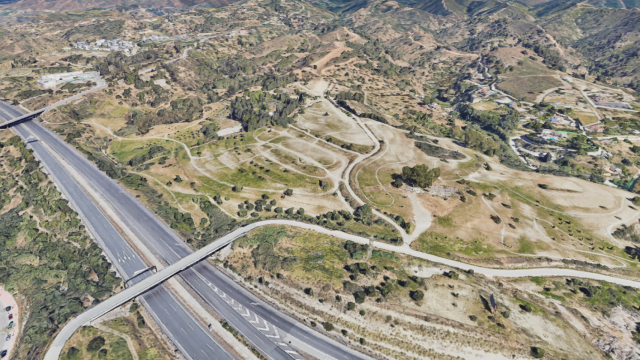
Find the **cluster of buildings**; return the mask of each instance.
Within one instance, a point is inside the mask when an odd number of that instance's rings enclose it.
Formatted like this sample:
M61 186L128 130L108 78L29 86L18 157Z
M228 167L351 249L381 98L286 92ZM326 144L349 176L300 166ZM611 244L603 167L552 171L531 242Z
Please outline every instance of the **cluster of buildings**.
M548 120L553 124L558 125L564 125L569 126L574 125L574 121L570 121L561 116L555 115Z
M609 164L608 168L605 168L605 170L609 172L612 176L616 177L621 175L623 170L611 164Z
M36 83L44 88L49 89L54 88L58 86L66 83L77 82L85 82L93 79L93 74L85 73L81 71L76 71L78 72L74 72L55 74L41 75L39 80Z
M128 41L121 39L114 39L110 40L100 39L102 40L97 40L95 45L88 44L86 41L82 41L74 43L74 48L79 50L92 51L121 51L127 55L129 55L135 46L132 41Z
M489 97L492 96L496 95L496 92L492 90L491 89L489 85L479 85L477 90L475 92L473 98L473 103L475 103L480 102Z
M182 34L171 36L153 35L147 36L149 37L144 36L139 42L146 43L160 43L174 41L192 41L196 40L203 41L216 38L225 36L232 38L239 35L247 35L249 31L245 30L239 30L237 31L232 31L228 33L224 34L214 35L208 35L204 34L200 35L194 35Z
M568 135L562 132L557 131L548 129L544 129L537 135L540 137L545 140L557 141L564 140L568 139L570 137Z
M151 35L148 37L144 36L141 40L141 42L146 43L159 43L171 41L186 41L189 37L189 35L185 34L178 34L180 35L171 36Z
M631 105L625 102L623 102L616 100L611 100L600 97L595 97L591 100L593 101L595 105L604 107L620 109L631 109Z
M605 131L604 126L600 125L593 125L585 127L586 130L590 132L594 132L601 133Z

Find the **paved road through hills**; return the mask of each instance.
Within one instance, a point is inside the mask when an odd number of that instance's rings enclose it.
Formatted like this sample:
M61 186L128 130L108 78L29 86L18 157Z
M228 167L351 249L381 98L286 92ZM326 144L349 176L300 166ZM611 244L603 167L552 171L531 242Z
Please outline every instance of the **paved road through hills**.
M640 288L640 282L603 275L570 269L554 268L523 269L513 270L485 268L466 264L413 250L409 248L396 246L379 242L373 242L374 247L401 253L444 264L464 270L473 270L478 274L502 277L555 276L578 277L605 281L631 287ZM145 282L167 279L176 274L186 267L199 261L218 249L253 230L264 226L275 225L285 225L299 227L362 244L370 244L369 239L358 236L324 228L318 225L303 223L294 220L274 219L256 222L237 229L207 245L170 266L163 269L146 279ZM141 293L151 285L139 282L125 291L117 294L106 300L98 306L86 311L66 325L56 337L44 360L56 360L56 349L61 349L70 335L86 321L97 317L127 301L137 293ZM208 282L204 276L196 271L196 275L203 279L198 290L209 289L218 295L225 291ZM256 315L248 317L250 322L257 322L262 327L268 327L268 323ZM295 338L284 336L280 336L285 342ZM235 303L235 307L241 307L239 303ZM243 311L248 316L248 312L242 307ZM279 336L277 331L271 333ZM232 302L228 296L227 302ZM304 348L305 344L298 345Z
M29 145L67 198L81 215L87 227L96 238L98 242L122 277L128 279L138 271L148 267L138 255L78 184L39 141L31 141ZM160 286L141 296L141 302L146 303L146 307L158 323L186 357L194 360L223 359L234 359L231 355L215 341L212 337L174 297L168 292L164 286ZM5 104L0 101L0 118L6 120L20 116L20 112ZM24 140L31 136L27 128L29 123L15 125L15 130ZM134 283L142 280L149 275L143 274L132 280ZM190 330L187 334L184 329Z
M322 358L350 359L366 357L333 341L287 317L267 305L207 263L198 263L181 275L203 298L232 323L236 320L239 328L247 330L248 338L263 351L270 345L263 340L268 334L259 332L258 327L248 327L249 320L244 317L244 328L238 316L239 311L220 299L228 297L255 316L259 316L269 328L279 329L280 337L296 339L314 350L325 354ZM139 238L167 264L171 264L192 253L191 249L168 227L118 184L107 177L73 149L56 136L36 122L32 122L19 125L26 127L40 139L52 147L81 174L86 177L119 214L119 216L135 234ZM492 276L516 277L521 276L567 276L603 280L623 285L640 287L640 283L634 281L581 271L555 268L537 269L507 270L482 268L392 245L376 242L374 246L385 250L403 253L463 269L474 269L477 273ZM369 239L325 229L318 226L290 221L291 225L314 230L342 238L367 243ZM265 225L283 223L282 220L255 223L235 231L243 231ZM281 353L282 348L273 348L269 354L275 358Z
M308 352L319 358L343 360L352 359L368 359L368 357L338 343L284 315L258 299L240 285L223 275L211 265L207 263L199 263L189 270L182 273L182 278L207 302L252 343L272 359L283 359L299 358L286 343L281 342L283 337L293 337L292 343L298 343ZM32 121L17 125L27 130L49 146L87 179L98 192L110 203L112 208L131 231L138 238L160 259L170 265L193 252L171 229L117 183L104 174L78 152L36 121ZM209 287L207 283L212 284L218 291L231 298L254 316L260 317L268 326L263 326L250 322L250 319L237 316L241 313ZM0 109L15 116L19 115L17 111L6 104L0 103ZM278 330L278 338L273 337L273 328Z

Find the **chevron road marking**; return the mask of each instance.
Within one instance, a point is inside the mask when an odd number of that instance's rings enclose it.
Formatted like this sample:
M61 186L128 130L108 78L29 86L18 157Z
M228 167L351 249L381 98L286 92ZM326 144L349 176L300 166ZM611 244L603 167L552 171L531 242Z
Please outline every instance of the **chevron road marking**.
M304 360L304 358L288 344L276 341L281 338L277 328L241 304L236 302L235 300L227 295L217 287L209 282L199 273L195 271L198 277L199 277L222 299L255 328L261 332L264 336L268 338L295 360ZM259 305L256 303L250 303L253 305Z

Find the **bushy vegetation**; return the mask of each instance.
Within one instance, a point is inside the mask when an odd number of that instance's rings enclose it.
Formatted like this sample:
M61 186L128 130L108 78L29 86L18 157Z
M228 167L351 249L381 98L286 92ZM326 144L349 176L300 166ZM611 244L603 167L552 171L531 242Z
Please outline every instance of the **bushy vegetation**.
M258 91L249 94L249 96L238 97L231 101L231 118L242 122L243 126L246 131L251 131L269 125L287 126L288 124L293 122L293 118L289 117L294 110L304 103L305 96L301 93L298 97L293 98L286 94L282 93L274 96L267 92ZM273 102L277 102L276 108L272 111L267 104Z
M53 91L49 89L50 90L32 89L28 89L26 90L20 91L15 97L16 99L23 100L38 96L45 94L49 94L53 93Z
M135 125L139 134L144 134L148 132L152 126L160 124L168 124L182 122L188 122L196 120L202 117L203 113L203 108L204 102L198 97L189 97L170 101L170 107L161 109L154 113L131 112L127 114L127 124L131 125Z
M80 299L87 294L99 300L109 296L121 282L110 269L110 265L104 257L100 248L90 240L78 217L40 169L31 151L25 148L18 137L13 137L4 144L0 144L0 148L16 148L20 153L20 157L13 157L5 149L0 176L0 208L6 207L14 198L22 200L0 216L0 281L10 293L16 292L27 301L24 315L25 323L19 340L17 358L30 359L41 358L53 334L70 318L84 309Z
M127 56L120 52L109 52L106 57L94 65L94 70L98 71L107 81L113 81L119 79L124 78L128 75L133 75L134 84L137 71L134 67L152 63L161 58L162 54L153 49L149 49L146 51L141 51L131 56ZM129 83L133 79L129 77Z
M506 141L509 137L510 133L519 126L519 113L515 110L511 109L505 114L501 115L493 112L477 110L469 104L462 104L459 113L461 119L479 125L482 129L499 136L501 140Z
M226 89L225 95L229 97L255 86L260 86L265 91L270 91L282 87L297 80L296 76L288 72L293 65L294 56L286 58L281 56L284 51L276 50L264 56L248 59L241 54L229 55L223 54L216 58L212 58L204 56L199 56L191 59L194 78L186 79L182 77L179 68L172 64L166 65L165 68L172 81L178 82L186 87L198 89L208 97L209 101L215 102L219 100L219 89ZM269 74L264 71L267 64L274 64L276 69L283 72L282 74Z
M507 143L484 134L479 129L474 129L470 126L468 126L464 134L464 144L469 148L483 153L489 156L499 156L501 163L516 169L527 169L512 150Z
M417 141L415 144L418 148L426 154L430 156L442 159L461 160L465 158L463 154L457 151L453 151L445 149L441 147L424 142Z
M145 154L141 155L137 155L130 159L128 163L129 165L134 167L144 163L158 156L162 155L166 153L167 149L162 146L156 146L151 147Z
M436 168L430 169L427 165L422 164L412 167L406 166L402 168L401 178L406 182L419 187L424 188L430 187L433 183L440 175L440 168Z
M237 246L244 247L256 245L251 251L251 255L254 261L254 265L257 269L269 272L274 273L282 269L286 269L292 264L299 260L295 257L284 257L275 253L275 245L286 233L283 227L274 227L266 229L251 237L241 239L237 242Z
M623 223L620 227L615 230L612 234L617 239L630 241L636 243L640 243L640 234L638 234L637 229L635 224L628 226ZM627 252L631 255L636 256L637 251L633 250Z
M65 39L72 41L84 40L91 36L96 37L110 39L117 38L121 35L125 21L123 20L102 20L98 21L92 22L81 27L72 27L68 30L65 33L62 37Z
M413 70L408 67L401 67L391 62L384 54L388 55L395 59L399 59L403 57L391 49L385 46L382 42L377 39L371 39L372 40L362 44L347 42L347 46L353 50L348 52L344 52L341 57L334 61L346 60L344 59L358 55L367 60L363 65L359 63L355 65L360 68L366 69L374 73L387 78L400 78L408 76ZM370 39L370 35L363 31L357 31L358 35L365 37ZM375 61L377 66L372 65Z
M363 103L364 101L364 94L359 92L352 92L350 91L346 92L342 91L337 94L335 98L336 101L352 100L357 101Z

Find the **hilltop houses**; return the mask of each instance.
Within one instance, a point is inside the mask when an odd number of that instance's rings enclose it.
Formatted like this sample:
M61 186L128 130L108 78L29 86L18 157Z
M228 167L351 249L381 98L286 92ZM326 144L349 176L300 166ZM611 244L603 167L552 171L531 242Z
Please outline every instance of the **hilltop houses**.
M557 141L564 140L568 139L570 137L566 134L553 130L547 129L543 129L539 135L538 133L538 136L545 140Z
M97 40L95 45L88 44L86 41L82 41L74 43L74 48L79 50L92 51L122 51L125 55L129 55L131 51L135 46L133 42L120 39L116 39L110 40L101 39Z

